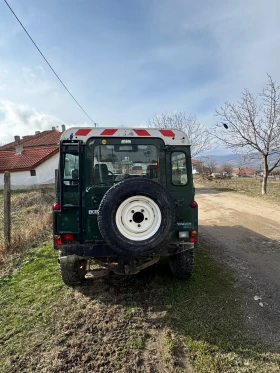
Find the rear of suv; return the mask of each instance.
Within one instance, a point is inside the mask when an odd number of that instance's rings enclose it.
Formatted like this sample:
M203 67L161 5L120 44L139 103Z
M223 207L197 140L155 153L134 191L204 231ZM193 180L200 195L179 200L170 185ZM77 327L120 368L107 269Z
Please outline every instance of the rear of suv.
M194 199L190 146L186 134L179 130L163 129L71 128L63 133L60 142L59 175L57 186L57 197L53 212L54 248L59 251L59 263L62 279L66 284L71 286L80 284L88 278L95 278L112 271L121 275L135 274L158 261L161 256L168 256L171 270L178 278L188 278L193 271L194 259L194 250L198 241L198 206Z

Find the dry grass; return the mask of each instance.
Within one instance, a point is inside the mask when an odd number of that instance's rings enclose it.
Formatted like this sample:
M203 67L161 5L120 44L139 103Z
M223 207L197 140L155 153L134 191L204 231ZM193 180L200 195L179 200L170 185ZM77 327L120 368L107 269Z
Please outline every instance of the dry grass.
M213 188L224 191L231 191L245 194L251 196L256 197L260 197L265 200L269 201L278 202L280 203L280 181L273 180L269 180L267 190L268 190L267 195L263 196L261 193L262 180L253 178L242 178L220 179L206 180L201 177L196 177L194 181L200 184L207 185L207 187Z
M0 221L0 268L4 261L9 262L13 260L18 256L23 254L28 248L33 247L37 245L50 237L52 226L51 207L54 200L54 193L49 191L40 189L41 190L17 191L12 191L11 200L11 241L9 247L5 247L3 233L3 220ZM3 196L0 194L0 205L3 205ZM4 268L8 268L7 264Z

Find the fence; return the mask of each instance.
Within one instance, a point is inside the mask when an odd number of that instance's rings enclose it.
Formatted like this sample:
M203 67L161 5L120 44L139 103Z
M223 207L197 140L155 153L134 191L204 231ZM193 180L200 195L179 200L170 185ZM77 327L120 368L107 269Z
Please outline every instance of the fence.
M10 175L7 171L4 178L4 190L0 192L0 262L9 254L21 251L28 247L34 246L40 242L49 238L51 233L51 216L52 206L55 199L55 189L54 184L41 186L22 190L16 189L10 185Z

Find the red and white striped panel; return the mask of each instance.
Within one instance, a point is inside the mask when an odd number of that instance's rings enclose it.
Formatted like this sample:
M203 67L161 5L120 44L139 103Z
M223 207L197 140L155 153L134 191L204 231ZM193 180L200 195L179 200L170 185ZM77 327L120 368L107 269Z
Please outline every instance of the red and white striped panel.
M180 130L170 129L163 129L139 128L135 129L121 128L101 128L97 127L91 128L76 127L66 130L62 135L61 140L81 140L85 143L88 138L97 137L105 137L109 138L111 137L134 138L144 137L151 138L161 138L166 145L190 145L186 134Z

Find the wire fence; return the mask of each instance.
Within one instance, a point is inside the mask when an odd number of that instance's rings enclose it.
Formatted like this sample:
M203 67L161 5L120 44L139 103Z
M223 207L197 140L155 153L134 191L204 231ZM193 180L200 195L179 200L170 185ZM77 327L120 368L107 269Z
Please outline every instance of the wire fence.
M36 245L50 237L52 228L52 208L55 198L55 188L53 184L27 189L16 189L12 186L8 197L10 206L7 206L7 195L4 189L0 191L0 263L8 256L14 253L24 251L25 249Z

